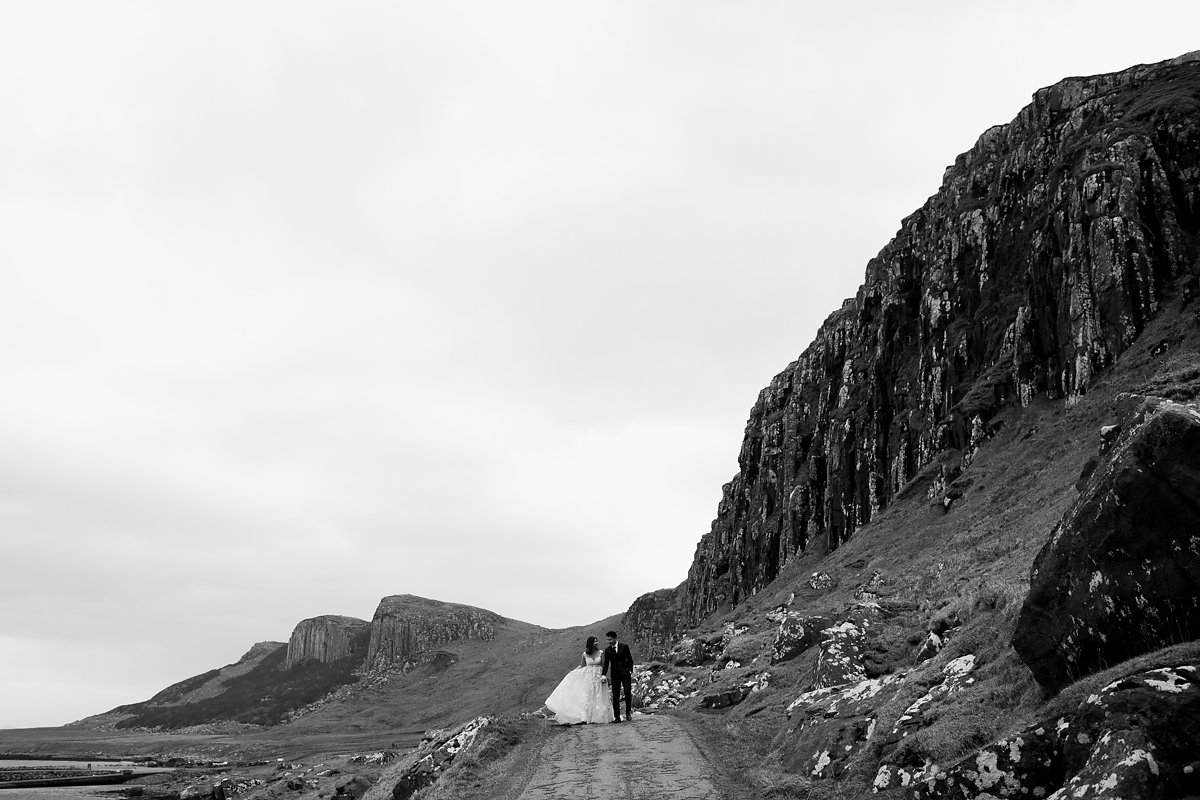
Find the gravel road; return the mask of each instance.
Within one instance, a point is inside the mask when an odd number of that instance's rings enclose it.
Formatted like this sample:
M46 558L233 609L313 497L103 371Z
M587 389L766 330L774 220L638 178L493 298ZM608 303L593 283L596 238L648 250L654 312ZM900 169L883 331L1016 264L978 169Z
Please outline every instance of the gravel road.
M618 724L578 725L558 731L546 741L528 782L518 797L522 800L722 800L710 777L705 759L676 720L660 715L635 715L634 719Z

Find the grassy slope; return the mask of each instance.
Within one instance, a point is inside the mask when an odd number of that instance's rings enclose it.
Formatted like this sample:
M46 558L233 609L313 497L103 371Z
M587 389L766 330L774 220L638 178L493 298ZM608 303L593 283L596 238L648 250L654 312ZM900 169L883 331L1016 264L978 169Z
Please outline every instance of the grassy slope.
M911 736L888 758L919 766L926 758L946 766L982 744L1001 738L1060 708L1043 694L1009 643L1035 555L1078 493L1074 486L1086 461L1098 452L1100 427L1118 420L1115 402L1122 392L1148 390L1186 400L1200 395L1200 330L1192 307L1181 313L1176 299L1075 407L1038 398L1029 408L1005 410L1001 431L982 448L964 475L973 482L947 513L926 499L927 478L918 476L898 500L836 552L799 558L769 587L740 606L712 617L701 629L716 631L726 622L752 626L747 635L772 629L762 616L795 593L792 611L833 615L853 602L853 591L879 570L883 583L873 591L898 612L875 642L878 671L914 669L897 699L879 709L880 724L890 724L935 678L946 660L968 653L977 654L976 684L945 702L935 723ZM700 710L694 700L677 710L735 788L730 797L854 797L869 793L873 771L861 769L840 782L808 780L789 771L786 705L807 688L812 676L812 655L768 668L763 657L756 669L771 668L774 685L741 705L725 711ZM912 655L923 626L941 616L963 623L939 657L918 667ZM806 580L817 570L829 573L838 585L825 591L812 590ZM1167 353L1154 357L1150 351L1162 340L1173 342ZM745 667L731 675L729 683L748 671ZM1145 668L1131 661L1124 670Z

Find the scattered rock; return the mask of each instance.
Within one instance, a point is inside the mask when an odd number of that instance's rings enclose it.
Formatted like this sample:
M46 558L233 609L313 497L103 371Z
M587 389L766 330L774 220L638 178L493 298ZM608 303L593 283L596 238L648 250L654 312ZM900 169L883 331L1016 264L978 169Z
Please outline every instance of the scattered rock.
M357 800L362 797L371 786L370 782L361 776L353 775L344 777L335 786L334 792L336 797L345 797Z
M817 665L816 688L825 688L859 683L867 678L863 656L864 631L858 625L848 621L821 631L822 639L819 646Z
M794 612L784 612L772 646L770 662L774 664L790 660L799 655L812 646L817 643L820 632L832 626L832 622L826 617L805 616Z
M930 631L917 654L918 661L926 661L939 653L943 645L943 641L941 636L934 632Z
M490 724L491 718L478 716L454 732L434 731L428 732L416 749L415 762L408 759L398 763L381 777L379 783L391 786L393 800L406 800L422 789L431 786L460 753L471 746L481 731Z
M1043 721L1012 737L985 748L938 774L916 775L886 764L876 779L876 789L911 783L912 800L981 800L998 797L1043 797L1049 800L1184 797L1200 792L1200 778L1192 766L1200 749L1200 667L1190 664L1147 671L1113 682L1079 704L1072 714Z
M825 778L843 775L849 762L873 736L877 726L876 709L896 694L906 674L902 672L862 681L854 685L815 689L801 694L787 708L787 716L795 721L795 726L785 733L786 746L782 750L784 762L789 769L812 777Z
M735 705L743 701L750 693L750 689L742 687L733 688L716 694L705 696L700 703L701 707L717 709L724 708Z

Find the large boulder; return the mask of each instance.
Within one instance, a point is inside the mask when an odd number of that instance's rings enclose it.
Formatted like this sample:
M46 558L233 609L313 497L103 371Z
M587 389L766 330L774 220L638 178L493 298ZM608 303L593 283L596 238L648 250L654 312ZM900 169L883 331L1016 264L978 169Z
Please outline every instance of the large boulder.
M820 633L834 624L828 617L807 616L794 612L783 612L773 643L770 662L773 664L791 660L817 643Z
M818 649L815 687L826 688L860 683L867 678L863 655L865 638L864 631L865 626L848 621L821 631L821 639Z
M1033 563L1030 588L1014 632L1013 645L1041 684L1053 692L1081 677L1140 654L1200 637L1200 412L1193 406L1147 399L1123 428L1124 432L1092 474L1076 503L1069 509Z

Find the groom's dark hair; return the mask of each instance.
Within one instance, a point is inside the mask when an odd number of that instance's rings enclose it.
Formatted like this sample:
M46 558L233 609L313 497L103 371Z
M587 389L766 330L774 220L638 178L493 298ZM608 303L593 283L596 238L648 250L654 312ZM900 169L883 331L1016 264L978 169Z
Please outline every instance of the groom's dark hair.
M618 638L617 637L617 635L615 631L609 631L605 633L606 637Z

